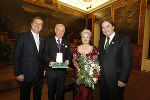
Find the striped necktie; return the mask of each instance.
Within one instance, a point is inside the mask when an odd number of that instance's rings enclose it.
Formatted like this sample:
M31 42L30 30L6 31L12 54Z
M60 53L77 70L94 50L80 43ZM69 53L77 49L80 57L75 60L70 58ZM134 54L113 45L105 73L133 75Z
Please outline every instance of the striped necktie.
M58 39L57 42L57 46L59 50L60 53L61 46L60 39Z

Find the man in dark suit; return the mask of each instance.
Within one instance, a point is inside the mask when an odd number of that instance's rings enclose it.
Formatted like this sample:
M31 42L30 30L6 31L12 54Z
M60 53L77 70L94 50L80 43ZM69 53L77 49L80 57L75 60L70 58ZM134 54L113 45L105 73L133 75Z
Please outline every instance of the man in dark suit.
M33 85L33 100L41 100L41 96L43 81L44 63L43 65L41 57L42 58L44 50L44 40L40 35L39 37L39 32L40 32L43 26L43 22L41 18L39 17L34 17L31 23L31 31L20 34L16 40L15 42L13 59L14 71L15 76L17 81L19 81L20 89L20 100L30 100L30 95L31 85Z
M123 100L124 88L126 86L131 69L132 65L132 54L131 45L128 37L124 35L115 33L114 30L114 23L110 20L104 20L101 25L103 33L106 37L102 38L99 43L99 59L101 67L100 87L100 100Z
M46 45L44 57L47 67L46 70L46 74L48 89L48 96L49 100L55 100L55 92L56 94L56 100L62 100L64 99L64 95L63 90L64 92L64 86L66 73L66 69L64 68L52 68L53 65L56 64L56 55L57 57L60 52L63 56L63 63L64 61L67 65L69 64L70 56L70 46L68 42L63 39L63 38L65 31L65 26L62 24L57 24L55 27L55 33L56 33L55 37L52 37L47 40Z

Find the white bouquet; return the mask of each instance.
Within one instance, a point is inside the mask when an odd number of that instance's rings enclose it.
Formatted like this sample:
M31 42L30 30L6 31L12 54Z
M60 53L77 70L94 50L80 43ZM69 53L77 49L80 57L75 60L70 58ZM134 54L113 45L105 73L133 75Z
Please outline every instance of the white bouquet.
M77 85L85 84L84 85L93 89L94 89L94 83L95 85L98 81L98 77L100 74L100 67L98 62L97 59L91 60L90 58L86 57L82 57L75 59L78 64L79 67L78 72L78 76L76 82Z

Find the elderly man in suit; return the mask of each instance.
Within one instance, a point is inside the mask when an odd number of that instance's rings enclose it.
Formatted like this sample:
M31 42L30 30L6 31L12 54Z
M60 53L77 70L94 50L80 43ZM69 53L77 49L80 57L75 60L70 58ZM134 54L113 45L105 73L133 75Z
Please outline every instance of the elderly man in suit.
M101 25L103 33L106 37L102 38L99 43L99 59L101 67L101 71L100 86L100 100L123 100L124 87L126 86L131 69L132 65L132 54L131 45L128 37L122 34L115 33L114 30L114 23L110 20L104 20Z
M70 46L68 42L63 39L63 38L65 31L65 26L62 24L57 24L55 27L55 31L56 35L55 36L48 39L46 43L46 45L44 57L45 62L47 66L46 70L46 74L48 89L48 96L49 100L55 100L55 92L56 94L56 100L62 100L64 99L64 95L63 90L64 92L64 86L66 73L66 69L64 68L53 68L53 65L56 64L57 58L60 59L62 59L64 63L65 62L68 66L70 59ZM57 55L62 54L62 56L59 56Z
M31 31L23 33L19 35L15 42L13 59L14 71L15 76L17 81L19 82L20 88L20 100L30 100L30 94L31 86L33 86L33 100L41 100L41 96L43 80L44 65L41 59L44 51L44 44L45 46L44 40L40 35L39 37L39 32L40 32L43 26L43 22L41 18L39 17L34 17L31 23Z

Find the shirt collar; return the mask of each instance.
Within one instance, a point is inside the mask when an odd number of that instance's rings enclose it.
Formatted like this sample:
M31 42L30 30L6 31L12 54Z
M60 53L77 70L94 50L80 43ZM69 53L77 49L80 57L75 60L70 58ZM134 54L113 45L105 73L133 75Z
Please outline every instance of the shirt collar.
M111 41L115 35L115 31L113 34L111 34L110 38L109 36L110 40Z
M39 36L39 34L34 33L31 29L31 34L32 32L33 36L38 38Z
M56 35L55 38L57 43L58 38L60 41L61 44L62 40L61 38L60 40Z
M109 36L110 40L109 38L109 42L111 42L115 35L115 32ZM106 37L106 39L107 39L107 38Z

